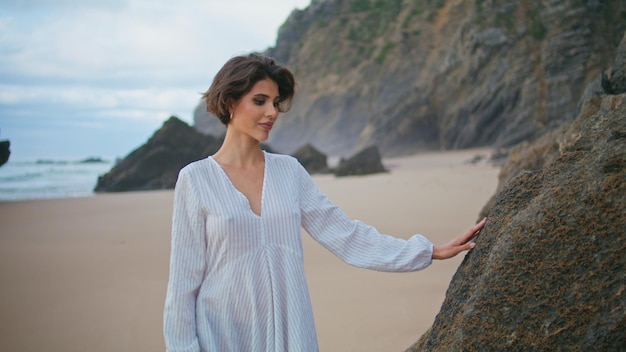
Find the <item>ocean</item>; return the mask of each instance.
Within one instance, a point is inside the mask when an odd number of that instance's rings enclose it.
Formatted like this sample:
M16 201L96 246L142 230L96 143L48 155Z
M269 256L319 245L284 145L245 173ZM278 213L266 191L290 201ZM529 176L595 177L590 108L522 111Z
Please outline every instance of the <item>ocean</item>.
M90 196L94 194L93 190L96 185L98 176L105 174L114 166L114 162L97 158L75 161L40 160L34 161L9 161L0 167L0 201L10 201L32 199L40 199L61 198Z

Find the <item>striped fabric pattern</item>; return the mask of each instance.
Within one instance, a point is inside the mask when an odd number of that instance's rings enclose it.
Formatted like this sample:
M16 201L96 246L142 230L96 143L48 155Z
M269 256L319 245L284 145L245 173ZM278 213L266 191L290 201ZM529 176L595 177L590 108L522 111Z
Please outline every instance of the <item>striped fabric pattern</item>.
M265 165L261 217L252 211L246 197L235 188L221 166L211 157L190 164L180 171L175 190L169 280L164 312L164 334L168 352L214 351L319 351L308 290L304 274L302 245L300 228L304 228L314 239L350 265L382 271L415 271L430 266L433 246L425 237L417 234L406 240L381 234L374 228L356 220L351 220L320 191L310 176L294 157L265 152Z

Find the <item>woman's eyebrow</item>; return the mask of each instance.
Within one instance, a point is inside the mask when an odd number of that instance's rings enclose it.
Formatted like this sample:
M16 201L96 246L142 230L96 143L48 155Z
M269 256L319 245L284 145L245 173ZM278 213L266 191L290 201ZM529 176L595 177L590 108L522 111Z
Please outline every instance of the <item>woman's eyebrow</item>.
M266 94L262 93L258 93L253 96L255 97L260 97L268 99L270 99L270 96ZM280 98L280 96L277 96L273 99L276 100Z

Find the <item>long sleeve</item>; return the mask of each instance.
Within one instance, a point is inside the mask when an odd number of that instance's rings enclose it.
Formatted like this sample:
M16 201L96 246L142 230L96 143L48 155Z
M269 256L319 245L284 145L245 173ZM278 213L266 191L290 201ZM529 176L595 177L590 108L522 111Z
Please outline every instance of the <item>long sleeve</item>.
M193 186L190 171L183 169L180 173L176 184L173 208L170 271L164 313L164 334L167 351L172 352L184 352L201 351L196 334L196 299L205 271L205 255L206 247L204 215Z
M319 189L304 168L300 167L297 176L300 181L302 224L303 228L317 241L345 262L353 266L382 271L414 271L423 269L432 263L433 244L422 235L417 234L406 240L379 233L375 228L357 220L350 220L341 209L330 201Z

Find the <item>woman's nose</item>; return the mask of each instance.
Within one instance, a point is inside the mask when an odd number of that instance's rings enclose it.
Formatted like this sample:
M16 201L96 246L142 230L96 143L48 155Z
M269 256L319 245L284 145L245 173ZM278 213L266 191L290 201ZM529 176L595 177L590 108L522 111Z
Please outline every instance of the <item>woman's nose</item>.
M278 115L278 108L276 105L272 104L268 104L269 106L269 107L266 112L266 115L269 117L277 117Z

